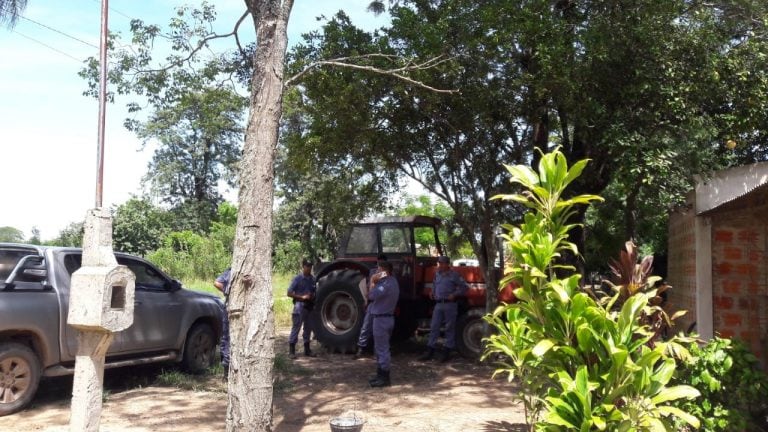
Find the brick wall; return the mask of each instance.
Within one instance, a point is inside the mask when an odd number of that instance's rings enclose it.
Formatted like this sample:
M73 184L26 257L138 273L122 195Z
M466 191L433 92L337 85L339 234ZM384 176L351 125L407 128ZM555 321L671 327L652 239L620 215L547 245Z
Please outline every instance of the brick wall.
M680 210L670 214L668 240L668 264L667 281L673 287L668 292L668 296L665 308L666 312L670 315L679 310L687 310L686 314L676 320L673 332L685 331L696 319L696 275L695 225L694 210Z
M745 341L754 354L760 358L764 366L768 364L768 279L766 247L768 239L768 230L765 217L768 207L761 206L718 212L712 216L712 261L713 271L712 280L714 332L724 337L735 338Z

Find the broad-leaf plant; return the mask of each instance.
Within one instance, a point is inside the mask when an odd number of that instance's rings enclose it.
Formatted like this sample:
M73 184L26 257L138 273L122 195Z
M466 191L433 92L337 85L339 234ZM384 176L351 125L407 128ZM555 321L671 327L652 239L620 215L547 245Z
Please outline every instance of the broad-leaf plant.
M501 306L484 318L497 330L487 340L484 358L498 360L499 366L495 374L506 374L510 380L517 378L531 431L672 431L675 418L695 427L700 424L697 418L669 403L682 398L696 398L700 393L690 385L668 386L675 368L675 359L670 353L684 351L674 338L664 342L648 343L655 337L654 332L640 317L651 312L650 300L658 294L654 289L639 291L625 298L619 293L602 303L580 287L580 274L560 259L566 252L578 256L579 250L567 237L575 225L569 223L578 206L602 200L598 195L564 196L566 189L582 172L589 160L581 160L569 167L563 154L557 149L541 156L537 171L525 165L506 166L513 182L521 192L493 197L521 204L529 209L520 225L503 225L506 232L503 236L514 264L511 272L500 286L515 282L517 302Z

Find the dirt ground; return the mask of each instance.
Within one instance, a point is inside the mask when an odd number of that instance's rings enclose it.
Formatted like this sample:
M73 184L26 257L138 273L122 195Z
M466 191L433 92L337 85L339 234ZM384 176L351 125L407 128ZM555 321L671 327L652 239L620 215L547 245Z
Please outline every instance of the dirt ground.
M295 360L286 360L279 369L274 398L273 429L278 432L329 432L331 418L354 413L365 420L364 432L397 431L438 432L516 432L525 430L522 406L514 396L515 388L503 378L491 379L493 367L456 358L446 364L416 361L424 344L414 341L393 349L392 387L372 390L366 382L375 373L376 365L372 357L354 360L351 355L322 353L315 358L300 357ZM226 400L226 384L220 375L204 376L190 388L165 387L158 381L163 369L157 365L106 371L101 431L171 432L186 431L212 432L225 430ZM72 377L44 379L31 407L20 413L0 418L0 431L67 431ZM278 352L286 351L285 335L281 333L275 345Z

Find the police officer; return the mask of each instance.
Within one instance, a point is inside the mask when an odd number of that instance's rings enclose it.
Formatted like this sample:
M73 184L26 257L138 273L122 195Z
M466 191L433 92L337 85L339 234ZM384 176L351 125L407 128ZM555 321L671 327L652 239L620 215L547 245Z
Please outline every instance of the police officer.
M221 362L224 370L224 378L227 379L228 377L230 358L230 351L229 328L228 313L226 309L230 289L231 269L227 268L224 272L217 277L214 282L214 286L224 294L225 298L225 310L222 319L222 335L220 343Z
M441 325L445 324L445 342L441 356L439 361L444 362L449 360L451 351L456 348L456 332L455 327L458 311L457 298L464 295L469 287L460 275L449 267L450 259L446 256L441 256L437 258L438 266L435 274L431 296L436 303L433 311L428 342L428 351L418 359L422 361L431 360L435 354L435 345L440 332Z
M357 349L354 358L357 359L364 357L369 344L372 339L372 317L369 311L371 306L371 301L369 296L373 286L372 276L380 271L378 267L382 261L386 261L387 257L383 254L379 254L377 258L377 266L372 268L369 272L365 285L364 297L367 305L357 344Z
M315 357L310 348L311 326L309 320L309 316L314 304L313 303L316 291L315 280L311 273L312 263L308 260L302 260L302 273L295 276L290 284L287 292L287 296L292 298L294 305L292 313L292 326L289 338L289 354L291 358L296 358L296 344L298 340L299 330L303 327L304 355L310 357Z
M399 285L396 278L393 274L393 267L391 262L381 261L378 265L379 272L373 275L371 279L374 285L369 297L373 303L368 308L372 318L372 331L377 362L377 372L376 377L368 381L371 387L382 387L391 385L390 380L391 357L390 350L390 339L394 326L394 312L399 296Z

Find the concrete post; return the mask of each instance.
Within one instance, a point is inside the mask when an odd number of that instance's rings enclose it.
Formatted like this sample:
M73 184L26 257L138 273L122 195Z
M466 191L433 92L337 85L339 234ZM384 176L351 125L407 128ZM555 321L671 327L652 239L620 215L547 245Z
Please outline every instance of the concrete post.
M102 406L103 375L106 354L116 332L130 327L133 323L135 276L127 267L118 265L112 250L112 222L109 213L100 209L89 210L86 217L83 247L82 266L72 276L68 318L68 323L78 330L78 343L70 418L70 431L75 432L98 432Z
M76 356L75 371L73 386L73 396L70 417L70 431L98 431L99 429L102 406L103 380L104 365L106 353L114 337L114 333L110 332L86 331L78 330L78 351Z

